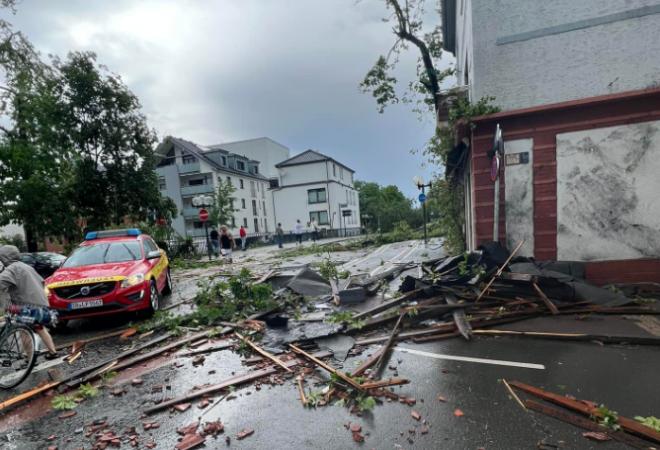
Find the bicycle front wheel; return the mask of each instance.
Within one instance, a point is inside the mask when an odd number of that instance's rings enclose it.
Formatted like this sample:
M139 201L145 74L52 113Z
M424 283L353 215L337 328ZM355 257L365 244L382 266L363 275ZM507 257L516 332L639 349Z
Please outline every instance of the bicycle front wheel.
M7 389L15 387L24 381L31 372L34 366L36 359L36 343L34 335L31 329L23 325L11 326L7 333L0 340L0 388Z

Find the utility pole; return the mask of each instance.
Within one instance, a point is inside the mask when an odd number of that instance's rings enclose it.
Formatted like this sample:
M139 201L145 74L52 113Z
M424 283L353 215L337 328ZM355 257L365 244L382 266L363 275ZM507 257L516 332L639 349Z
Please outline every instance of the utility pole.
M426 202L425 187L431 188L433 183L424 184L424 178L420 175L416 175L413 179L414 184L416 185L418 189L422 191L419 197L419 200L422 205L423 209L423 214L424 242L426 246L428 242L427 235L427 223Z

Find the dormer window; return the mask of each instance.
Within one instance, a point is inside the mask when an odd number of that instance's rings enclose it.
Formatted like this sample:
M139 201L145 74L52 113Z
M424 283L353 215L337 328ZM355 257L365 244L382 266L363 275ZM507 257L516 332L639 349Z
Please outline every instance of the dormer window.
M256 164L254 167L255 174L258 175L259 173L259 168Z
M226 156L221 156L221 165L223 166L227 166L227 160Z
M238 161L236 162L237 168L238 170L245 171L245 163L242 161Z

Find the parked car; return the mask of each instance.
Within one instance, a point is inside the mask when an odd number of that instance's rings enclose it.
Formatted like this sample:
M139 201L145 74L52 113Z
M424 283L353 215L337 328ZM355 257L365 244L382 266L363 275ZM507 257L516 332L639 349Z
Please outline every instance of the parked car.
M52 309L57 309L62 326L72 319L98 316L117 313L143 311L150 316L159 309L161 295L171 294L172 285L168 260L165 252L157 247L153 240L136 229L89 232L85 241L71 254L57 271L45 281L46 286L45 291Z
M21 253L21 258L24 263L32 267L45 279L52 275L60 266L66 258L62 255L56 253L46 252L38 252L34 253Z

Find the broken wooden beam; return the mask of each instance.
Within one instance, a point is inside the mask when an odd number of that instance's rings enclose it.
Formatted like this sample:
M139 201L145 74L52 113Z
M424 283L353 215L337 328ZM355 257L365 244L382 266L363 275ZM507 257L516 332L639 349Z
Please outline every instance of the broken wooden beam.
M390 386L403 385L411 383L409 379L391 379L389 380L385 380L376 382L366 383L362 384L361 386L366 389L370 389L381 388Z
M189 393L181 397L165 401L159 404L146 409L143 413L150 414L171 407L177 404L182 403L221 391L230 387L252 382L261 378L277 373L277 367L273 366L244 374L245 375L236 376L222 382ZM332 352L323 351L312 354L316 358L324 358L332 356ZM287 367L292 368L304 362L300 359L294 359L284 363L288 366Z
M343 373L334 369L328 365L324 363L317 358L304 351L292 344L289 344L290 348L295 352L304 356L316 364L328 371L335 374L340 378L356 389L362 391L366 390L364 388L351 378L347 376Z
M523 406L529 409L546 415L586 430L605 433L608 437L640 450L647 450L651 448L648 442L623 432L606 428L593 421L553 408L534 402L530 400L526 400Z
M492 277L490 281L485 288L481 292L475 301L475 303L479 301L484 294L485 294L496 279L501 275L503 271L515 255L520 249L527 239L523 239L500 268L499 269L496 274Z
M226 343L217 345L209 347L198 348L180 353L177 355L184 357L192 356L205 353L211 353L224 350L231 348L234 345L230 343Z
M543 302L548 308L552 313L554 315L560 314L558 309L554 304L543 292L538 286L535 282L532 285L538 294L541 298Z
M306 406L307 402L302 385L301 379L299 378L298 377L297 382L301 398L301 399L303 406Z
M463 337L467 340L469 340L473 330L472 329L465 313L465 310L461 309L452 309L452 315L457 328ZM448 305L458 305L458 300L452 293L446 292L443 294Z
M63 344L56 346L56 350L62 350L75 345L76 344L82 345L104 339L112 337L119 336L133 328L126 328L121 330L113 332L92 338L77 341Z
M259 347L255 344L249 340L238 333L234 333L237 337L252 347L252 348L263 356L269 359L274 362L288 372L292 372L287 365L278 358L266 351Z
M0 411L8 407L27 399L32 397L51 388L55 387L61 383L57 382L53 382L46 385L29 391L19 395L6 400L0 403Z
M414 290L400 297L396 298L368 310L355 315L352 318L356 320L371 316L387 310L399 305L409 300L415 299L421 290Z
M584 415L588 417L593 416L602 418L599 408L591 407L577 400L570 399L541 389L518 382L509 383L512 387L528 394L556 404ZM620 416L618 416L618 422L622 429L630 433L640 436L657 444L660 443L660 433L649 427L647 427L636 421Z
M377 351L373 353L371 357L364 361L358 368L354 369L351 373L351 377L356 377L363 374L364 372L372 366L379 360L380 356L385 350L385 346L381 346Z
M402 313L399 317L395 325L390 334L389 338L384 347L384 351L380 355L375 365L375 369L377 372L380 368L383 360L385 356L390 349L398 332L398 329L402 319L406 313Z

